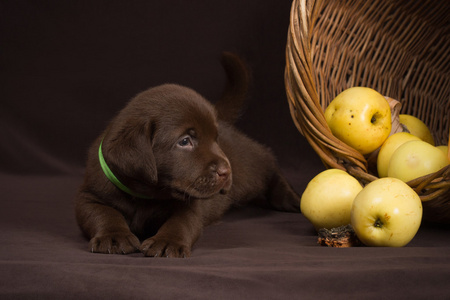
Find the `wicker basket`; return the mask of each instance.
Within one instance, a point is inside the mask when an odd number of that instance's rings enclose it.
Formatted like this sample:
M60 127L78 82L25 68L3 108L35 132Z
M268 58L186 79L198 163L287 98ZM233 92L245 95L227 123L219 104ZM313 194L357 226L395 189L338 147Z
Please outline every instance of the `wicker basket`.
M423 120L429 127L437 144L448 144L450 116L450 23L450 1L443 0L429 1L373 0L369 1L353 0L333 0L323 1L293 0L286 50L285 84L292 117L296 126L320 157L327 168L337 168L345 170L365 184L378 178L376 172L369 170L366 158L358 152L333 136L325 120L324 111L332 99L345 89L354 86L371 87L384 95L399 100L402 105L402 113L411 114ZM437 172L408 182L419 195L424 203L424 217L434 221L450 223L450 165Z

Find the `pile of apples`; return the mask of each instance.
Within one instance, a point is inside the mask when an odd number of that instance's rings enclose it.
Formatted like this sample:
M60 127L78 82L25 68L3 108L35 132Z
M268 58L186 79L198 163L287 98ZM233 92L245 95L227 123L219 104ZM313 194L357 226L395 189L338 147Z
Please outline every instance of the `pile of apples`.
M399 115L399 121L406 132L391 132L393 119L390 106L386 98L373 89L362 87L354 87L344 91L335 98L325 110L325 118L334 136L367 157L375 153L379 178L364 187L353 177L343 170L331 169L321 172L309 182L301 198L300 208L303 214L314 226L318 230L322 228L330 229L351 224L360 241L367 246L386 246L401 247L409 243L415 236L420 226L422 218L422 203L418 195L406 182L416 178L436 172L450 163L450 144L436 147L429 129L420 119L409 115Z

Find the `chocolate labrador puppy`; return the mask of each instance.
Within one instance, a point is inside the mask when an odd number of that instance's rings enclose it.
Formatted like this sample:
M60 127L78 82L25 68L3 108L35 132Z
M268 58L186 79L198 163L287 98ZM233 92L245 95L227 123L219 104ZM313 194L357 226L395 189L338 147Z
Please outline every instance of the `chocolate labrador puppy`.
M235 120L246 95L248 80L247 69L237 56L228 53L223 55L222 62L228 76L228 86L222 99L214 106L193 90L178 85L168 84L152 88L136 96L119 112L106 129L94 142L89 151L84 181L76 196L76 216L79 226L90 241L89 245L91 252L125 254L140 251L146 256L159 257L186 257L190 255L191 249L205 226L218 220L231 206L243 204L253 199L266 199L274 209L299 212L299 197L292 189L278 169L275 158L268 149L239 132L230 124Z

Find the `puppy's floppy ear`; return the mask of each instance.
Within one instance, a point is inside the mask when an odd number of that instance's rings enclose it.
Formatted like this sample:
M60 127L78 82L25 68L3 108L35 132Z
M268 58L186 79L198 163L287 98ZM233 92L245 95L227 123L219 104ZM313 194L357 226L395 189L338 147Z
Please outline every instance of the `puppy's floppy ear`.
M103 143L103 153L105 160L109 167L118 179L126 186L132 189L139 189L138 187L144 185L155 185L157 182L157 172L155 159L153 153L151 140L153 132L153 128L150 121L144 122L138 118L128 118L121 121L120 116L106 132Z

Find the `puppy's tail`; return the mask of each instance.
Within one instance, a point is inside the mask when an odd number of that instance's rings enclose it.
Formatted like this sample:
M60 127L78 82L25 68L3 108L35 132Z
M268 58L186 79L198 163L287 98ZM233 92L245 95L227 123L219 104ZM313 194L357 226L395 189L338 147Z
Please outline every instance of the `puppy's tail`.
M230 52L222 52L221 62L226 72L227 78L227 82L221 99L216 102L215 106L217 110L219 119L232 124L241 116L246 103L250 80L250 72L247 66L239 56Z

